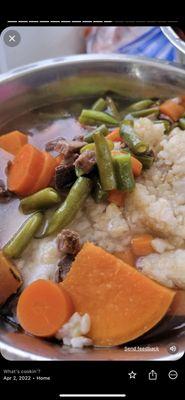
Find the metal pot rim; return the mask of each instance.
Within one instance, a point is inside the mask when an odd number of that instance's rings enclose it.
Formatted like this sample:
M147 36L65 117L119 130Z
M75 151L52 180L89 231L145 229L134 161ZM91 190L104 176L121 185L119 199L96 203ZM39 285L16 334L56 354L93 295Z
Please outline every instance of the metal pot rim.
M183 73L183 69L181 65L177 63L171 63L164 60L160 60L138 56L130 56L121 54L103 53L94 54L88 55L87 54L61 57L48 59L34 63L28 64L21 67L16 68L9 71L0 75L0 84L6 82L10 81L17 78L22 77L31 73L47 69L48 67L53 68L57 66L70 64L74 65L80 62L84 63L91 62L120 62L132 62L140 64L142 61L145 66L152 67L159 67L164 70L166 69L172 72L176 72L178 68Z

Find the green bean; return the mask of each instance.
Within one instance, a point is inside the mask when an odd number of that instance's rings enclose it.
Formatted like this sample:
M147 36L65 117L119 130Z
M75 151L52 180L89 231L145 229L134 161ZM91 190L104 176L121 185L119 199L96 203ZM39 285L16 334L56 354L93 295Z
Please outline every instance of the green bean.
M84 141L88 143L92 143L94 141L93 137L94 133L98 132L97 131L101 133L103 133L104 137L105 136L109 133L107 126L106 128L106 125L103 124L94 130L88 133L84 136Z
M112 99L112 98L107 96L106 99L108 110L107 108L107 113L111 115L113 117L118 121L120 120L120 115L115 103Z
M163 124L164 128L164 133L167 134L170 132L171 128L171 123L167 120L157 120L152 122L155 124Z
M85 174L83 169L78 167L75 167L75 171L76 175L78 178L84 175Z
M183 130L185 130L185 118L180 118L179 121L179 127Z
M13 258L17 258L21 255L23 251L28 245L35 234L40 227L42 223L43 218L43 214L39 212L36 212L27 219L20 228L4 247L3 249L3 253L8 257Z
M113 156L115 172L117 181L117 188L120 190L127 191L131 191L135 188L135 183L132 170L131 160L131 156L128 152L127 154L121 154Z
M80 153L83 153L85 151L90 151L88 150L95 151L96 147L95 148L95 143L90 143L84 146L80 149ZM105 139L108 145L110 150L113 150L114 146L114 143L112 141ZM98 132L99 133L97 130L95 134ZM100 134L102 134L101 132Z
M154 161L154 155L153 151L151 151L145 154L141 154L140 155L138 154L134 156L142 163L144 169L149 169L152 165Z
M154 115L157 117L159 114L159 107L155 107L151 108L141 110L135 111L134 111L129 114L133 115L131 116L135 118L145 117L149 116ZM126 120L126 117L125 118Z
M83 109L79 118L79 122L82 124L91 125L95 125L99 123L101 124L104 123L108 125L118 125L118 121L116 120L111 116L104 112L86 109Z
M103 190L100 182L99 179L96 179L94 182L92 196L97 204L98 203L105 201L106 199L107 201L108 193L108 192Z
M111 190L116 188L116 179L115 181L113 162L109 146L107 141L104 136L100 133L95 133L97 134L94 134L95 147L96 151L96 159L99 172L101 185L104 191L105 190Z
M57 204L61 202L61 198L57 191L50 187L47 188L39 191L25 198L20 201L20 207L23 212L23 213L27 213L48 208Z
M133 127L133 122L129 120L124 120L122 123L120 131L120 135L124 138L124 140L130 149L135 153L143 153L147 151L149 146L144 142L140 140L140 139L136 134Z
M106 107L106 101L102 98L100 98L93 104L92 109L92 110L99 111L104 111Z
M47 224L45 231L39 236L40 238L48 236L64 228L70 224L79 210L82 206L85 200L89 194L91 190L92 186L92 182L89 178L83 177L79 177L76 181L71 188L69 193L67 197L60 207L56 210Z
M127 108L132 111L137 111L144 110L148 108L154 104L154 101L150 99L144 99L132 104Z

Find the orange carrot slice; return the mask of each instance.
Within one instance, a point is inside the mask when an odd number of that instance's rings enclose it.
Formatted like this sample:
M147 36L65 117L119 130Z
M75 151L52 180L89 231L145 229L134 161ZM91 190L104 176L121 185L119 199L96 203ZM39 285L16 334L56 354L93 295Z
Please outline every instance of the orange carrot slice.
M120 128L117 128L115 129L106 136L106 140L107 139L114 142L123 141L123 139L120 135Z
M44 161L43 164L42 168L32 189L31 188L31 193L34 193L42 189L46 188L49 184L51 180L54 175L56 164L56 159L48 152L43 152Z
M178 121L178 119L182 116L185 111L185 107L181 104L178 104L172 100L166 100L165 102L160 105L160 111L161 113L166 115L172 119L174 121Z
M8 171L8 187L10 191L14 192L18 195L25 196L31 193L34 185L43 166L44 161L44 157L42 152L35 147L30 144L25 144L21 149L15 157Z
M136 236L131 240L131 245L133 253L137 256L145 256L156 251L154 249L152 246L151 242L153 239L153 237L151 235L147 234L144 234Z
M93 341L95 345L104 346L112 346L121 344L137 338L142 335L156 325L165 315L175 295L175 291L164 287L145 276L135 269L101 248L96 246L91 243L86 243L76 257L69 272L64 280L61 284L68 292L72 299L76 311L83 314L88 313L91 320L91 328L88 335Z
M124 206L125 196L126 196L125 192L115 189L114 189L110 191L109 192L108 197L108 201L115 204L119 207L123 207Z
M23 145L25 145L28 141L27 135L26 135L21 132L17 130L8 133L1 136L0 137L0 148L2 148L8 152L14 155L16 155L19 151Z
M69 295L65 290L55 283L49 280L39 279L28 286L20 295L17 307L17 317L21 326L22 326L24 330L34 335L42 337L49 337L54 335L62 325L68 321L74 310L72 302Z
M136 177L140 175L142 171L142 163L134 157L132 156L131 155L131 160L132 170L135 177L136 175Z

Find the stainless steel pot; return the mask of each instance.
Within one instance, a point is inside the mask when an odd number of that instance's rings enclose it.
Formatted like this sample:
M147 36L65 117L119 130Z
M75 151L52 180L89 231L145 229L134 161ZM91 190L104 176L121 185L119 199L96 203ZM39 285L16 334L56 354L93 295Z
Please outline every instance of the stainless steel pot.
M1 128L10 120L28 111L41 106L70 98L78 98L79 96L100 95L109 90L131 99L150 97L169 97L185 93L185 71L179 67L163 62L120 55L83 55L49 60L14 70L0 77L0 124ZM182 355L185 348L185 330L183 320L180 329L173 329L167 334L151 343L147 351L141 352L139 348L132 349L128 346L112 348L98 348L81 350L62 347L56 344L13 331L1 320L0 325L0 346L3 352L10 353L9 358L15 357L33 360L101 360L160 360L178 358ZM176 343L179 351L174 354L169 348L171 342ZM136 343L142 345L142 341Z
M182 40L177 34L172 27L161 27L161 29L164 34L168 39L176 48L177 49L178 61L185 65L185 41Z

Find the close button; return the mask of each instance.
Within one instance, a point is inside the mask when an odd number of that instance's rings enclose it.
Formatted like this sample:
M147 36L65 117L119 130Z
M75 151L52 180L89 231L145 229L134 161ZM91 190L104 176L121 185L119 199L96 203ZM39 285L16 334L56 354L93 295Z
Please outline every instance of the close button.
M10 47L14 47L18 45L20 43L21 39L21 37L18 31L14 30L7 30L5 34L4 35L3 39L6 45Z

